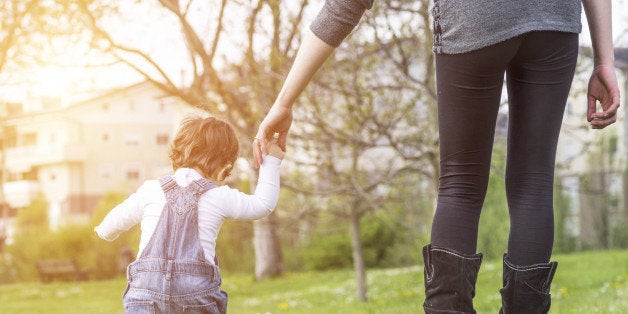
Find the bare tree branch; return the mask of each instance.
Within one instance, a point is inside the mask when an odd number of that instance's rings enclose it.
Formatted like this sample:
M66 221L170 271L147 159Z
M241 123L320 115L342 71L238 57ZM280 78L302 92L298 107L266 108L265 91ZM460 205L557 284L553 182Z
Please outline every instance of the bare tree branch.
M2 4L10 7L11 11L11 18L0 21L2 28L0 28L0 35L3 35L0 42L0 72L2 71L7 61L10 50L15 47L18 32L23 26L25 21L25 17L34 9L38 2L37 0L32 0L27 2L24 6L20 5L17 1L12 1Z
M282 54L286 56L290 56L290 58L294 57L290 55L290 51L293 44L294 37L298 33L299 27L298 27L301 23L303 16L304 11L310 0L302 0L300 10L292 21L291 26L288 37L282 50Z

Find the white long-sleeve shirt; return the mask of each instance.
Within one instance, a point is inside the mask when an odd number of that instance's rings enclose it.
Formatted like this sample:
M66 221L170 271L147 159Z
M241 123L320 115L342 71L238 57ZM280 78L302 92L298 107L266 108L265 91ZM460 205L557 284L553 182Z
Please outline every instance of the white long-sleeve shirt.
M282 160L267 154L260 168L258 181L254 195L249 195L227 186L220 186L209 190L200 196L198 205L199 235L200 241L207 261L213 263L215 254L216 239L224 219L253 220L263 218L272 212L278 201L280 184L279 175L279 168ZM158 180L147 180L131 196L111 210L100 224L94 230L100 238L109 241L113 241L123 232L141 222L141 235L138 253L138 258L148 243L155 229L166 202L165 196ZM191 168L179 168L172 176L179 185L185 187L192 182L201 178L200 174Z

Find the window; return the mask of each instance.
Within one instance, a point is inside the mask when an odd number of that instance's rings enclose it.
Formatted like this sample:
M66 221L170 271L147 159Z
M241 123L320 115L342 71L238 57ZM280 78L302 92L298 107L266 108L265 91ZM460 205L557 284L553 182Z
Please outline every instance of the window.
M169 141L169 137L168 134L164 133L161 133L156 135L156 144L159 145L167 145Z
M26 133L22 135L22 146L29 146L36 145L37 143L37 133L33 133L35 132L31 133Z
M130 146L139 146L141 141L141 135L137 133L129 133L131 134L126 134L124 140L125 145Z
M34 166L30 171L21 173L21 178L20 180L34 181L38 181L40 176L39 175L39 170L37 170Z
M104 164L102 165L101 165L99 173L101 178L104 179L109 179L113 177L114 167L112 164Z
M136 181L140 179L140 171L139 167L135 166L128 166L126 170L126 179L132 181Z
M17 133L16 128L15 126L5 126L3 132L3 136L2 140L5 144L7 148L16 147L18 142L18 137Z

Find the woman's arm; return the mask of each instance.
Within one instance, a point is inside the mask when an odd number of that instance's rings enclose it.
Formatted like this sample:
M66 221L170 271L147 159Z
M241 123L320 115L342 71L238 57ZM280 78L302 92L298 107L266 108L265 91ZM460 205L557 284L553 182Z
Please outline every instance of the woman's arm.
M306 35L297 53L295 60L277 97L269 112L259 126L253 145L253 151L256 168L262 163L262 154L267 155L268 153L267 143L273 137L275 133L279 133L278 144L285 152L287 134L292 122L292 105L296 99L309 83L312 77L333 51L334 47L324 42L308 30Z
M614 70L614 53L612 39L612 6L610 0L583 0L583 6L586 14L591 36L594 56L594 69L589 81L587 97L588 101L587 119L591 124L594 129L601 129L615 122L617 117L617 112L620 102L619 88L617 82ZM597 103L599 100L602 110L601 112L597 112Z
M263 120L259 127L252 145L255 165L256 169L262 162L262 155L268 154L267 142L278 132L278 145L285 151L288 131L292 123L292 104L310 82L312 77L346 36L353 30L366 10L372 8L373 0L327 0L315 20L307 31L297 53L294 62L276 99L269 112Z
M294 62L276 99L273 107L278 106L284 107L290 109L296 99L308 84L313 76L331 54L335 48L328 44L316 36L308 29L298 51Z

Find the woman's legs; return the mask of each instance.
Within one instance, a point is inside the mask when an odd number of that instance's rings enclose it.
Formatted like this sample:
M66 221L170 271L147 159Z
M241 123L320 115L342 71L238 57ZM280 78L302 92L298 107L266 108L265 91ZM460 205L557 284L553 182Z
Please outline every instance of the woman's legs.
M557 262L549 262L553 244L553 186L555 155L564 109L574 73L578 48L578 35L558 32L534 32L524 35L521 47L507 69L507 79L509 98L509 127L506 178L506 188L510 217L510 232L508 246L508 253L504 256L503 287L500 291L502 298L502 307L500 313L508 314L517 313L548 313L551 304L550 287L557 266Z
M438 113L440 148L440 176L438 200L431 233L431 242L434 246L451 249L464 254L476 254L478 222L488 182L496 118L500 102L504 75L507 66L516 53L520 42L519 37L507 41L468 53L452 55L436 54L436 73L438 96Z
M548 262L551 256L553 241L553 185L556 148L565 106L575 69L578 49L578 34L555 32L532 32L522 36L523 40L516 55L507 67L507 79L509 106L509 122L506 179L506 189L510 218L510 232L508 244L508 260L516 265L529 265Z
M496 117L500 99L504 70L508 72L509 108L509 128L506 185L511 224L508 253L504 258L504 287L499 291L502 295L502 313L546 313L550 306L549 289L557 264L548 263L553 244L553 177L556 147L565 104L573 76L577 54L577 34L550 32L532 32L486 48L459 55L436 55L441 169L437 207L432 227L431 244L424 248L426 299L424 305L425 313L441 313L447 311L459 313L475 313L472 302L481 255L476 253L478 223L487 187Z
M423 306L426 313L475 313L472 300L475 294L475 284L482 259L482 254L475 254L477 239L477 230L481 208L483 203L488 181L495 123L500 101L504 74L508 62L516 53L519 40L516 38L493 46L460 55L436 55L436 62L441 168L438 202L432 229L431 240L432 244L423 248L425 267L424 273L426 297Z
M434 246L449 248L465 254L474 254L477 246L477 228L488 181L495 123L502 89L503 73L507 69L509 100L509 127L506 183L511 222L508 253L514 263L524 265L548 261L551 253L553 230L552 188L556 146L566 100L573 76L577 54L577 34L554 32L532 32L495 45L460 55L436 55L436 70L437 74L441 168L438 202L432 227L431 242Z

